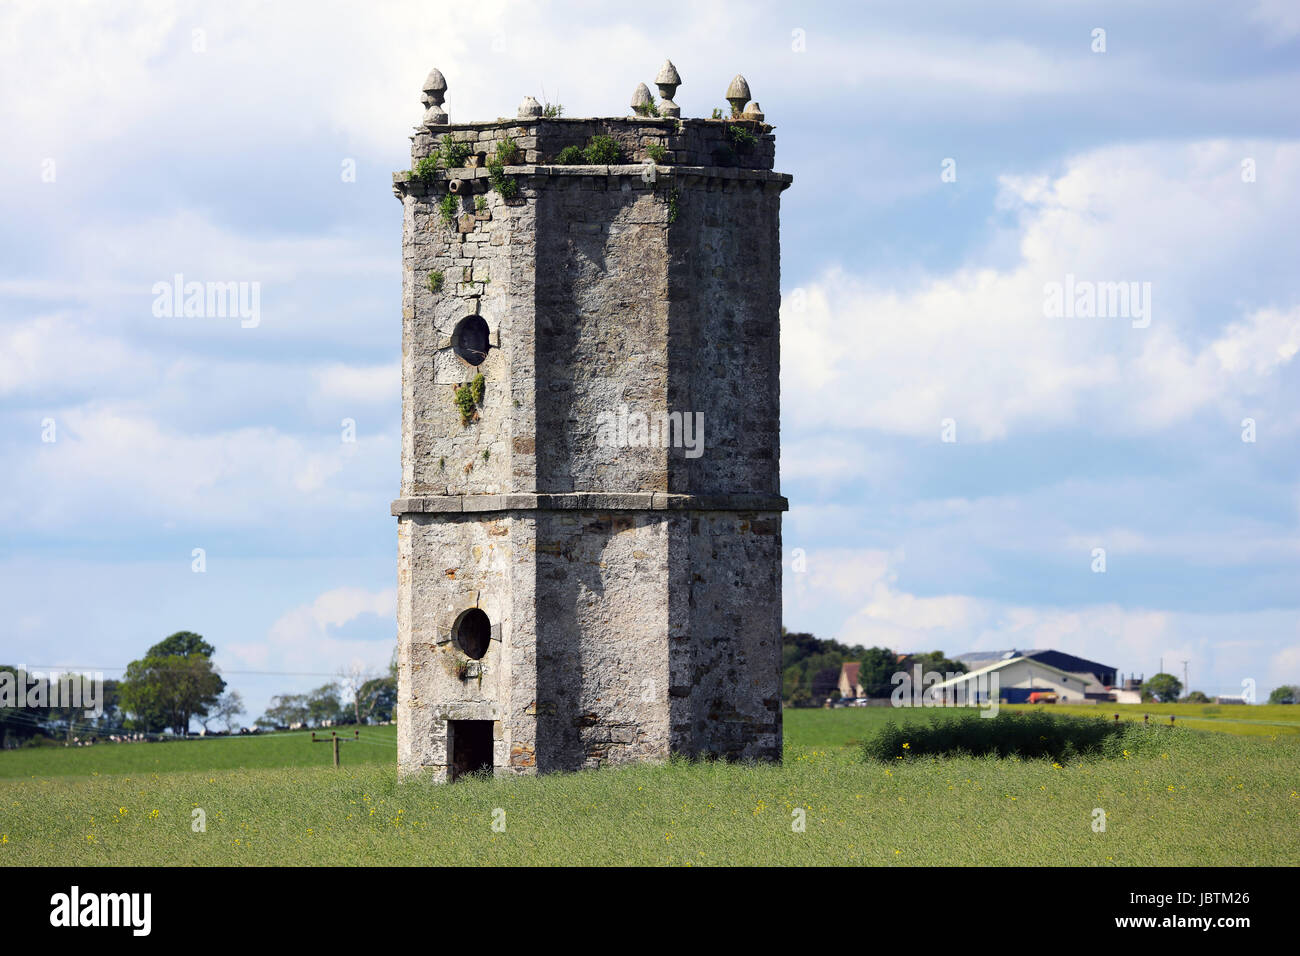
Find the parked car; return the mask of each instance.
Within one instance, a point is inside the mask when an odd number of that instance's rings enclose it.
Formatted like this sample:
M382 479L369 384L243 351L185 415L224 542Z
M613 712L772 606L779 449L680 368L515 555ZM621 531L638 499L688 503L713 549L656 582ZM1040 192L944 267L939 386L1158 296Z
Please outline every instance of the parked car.
M1033 691L1028 698L1028 702L1032 704L1045 703L1056 703L1058 699L1056 692L1046 691Z

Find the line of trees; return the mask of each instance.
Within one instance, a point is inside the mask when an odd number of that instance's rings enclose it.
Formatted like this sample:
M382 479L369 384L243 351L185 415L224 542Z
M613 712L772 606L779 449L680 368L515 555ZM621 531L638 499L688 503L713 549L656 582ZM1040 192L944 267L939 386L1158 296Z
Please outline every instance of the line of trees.
M358 664L342 672L339 680L327 683L307 693L278 695L272 698L266 712L254 722L256 726L269 729L334 726L342 724L364 724L373 721L387 721L393 718L397 702L397 666L395 653L386 674L379 675L368 672Z
M1158 673L1143 683L1140 689L1142 700L1161 703L1210 703L1212 699L1202 691L1194 690L1182 697L1183 683L1174 674ZM1272 690L1268 700L1268 704L1295 704L1300 698L1300 687L1293 685L1282 685Z
M209 732L216 724L230 731L238 726L236 718L245 712L240 694L229 689L211 661L216 649L195 632L181 631L152 647L142 659L130 663L120 688L121 708L131 714L131 727L148 732L170 731L185 734L195 720ZM358 724L391 719L396 707L396 653L386 674L372 674L356 664L340 673L340 678L306 693L274 696L267 710L254 724L262 728Z
M838 685L842 664L855 662L860 664L858 680L866 697L888 697L894 690L893 675L901 671L910 673L915 665L920 664L924 672L965 673L967 669L964 664L950 660L940 651L901 655L890 649L881 647L864 648L842 644L834 640L824 640L807 633L792 633L783 628L783 699L792 707L821 706L827 698L837 699L841 696Z
M63 678L59 675L37 679L10 666L0 666L0 672L8 672L14 682L25 681L25 706L19 708L16 701L0 699L0 739L6 747L48 738L82 739L132 733L160 734L168 731L186 735L195 720L208 732L219 726L232 731L245 708L238 692L229 690L211 660L216 649L195 632L181 630L149 648L141 658L130 662L121 680L103 680L99 716L87 715L88 704L48 706L53 697L48 688ZM80 674L74 676L83 683L89 679Z
M168 730L180 735L188 734L192 720L197 720L207 731L211 722L221 719L228 731L235 728L234 718L244 711L238 692L227 692L227 685L211 661L216 649L195 632L182 631L175 633L149 649L141 660L132 661L128 666L121 686L121 707L132 715L132 728L149 733L158 733Z
M56 674L36 678L11 665L0 665L0 682L13 693L0 694L0 746L8 748L43 738L60 738L70 742L76 736L105 735L126 732L126 716L120 706L120 681L104 680L99 701L101 712L96 716L86 716L87 704L74 705L61 701L59 706L48 706L55 697L51 690L53 685L67 685L71 679L80 680L80 675ZM17 690L20 680L24 684L21 705Z
M87 706L48 706L55 697L48 689L61 678L53 675L37 679L10 666L0 665L0 707L0 746L9 747L51 738L81 739L131 733L187 735L195 722L207 732L236 730L246 707L238 691L230 690L213 662L215 647L194 631L178 631L149 648L140 659L129 662L122 680L103 680L99 716L86 716ZM371 673L357 664L340 672L339 679L303 694L287 694L272 698L270 708L255 722L258 727L321 726L391 720L397 707L397 669L395 652L386 673ZM15 688L21 679L25 694L3 693L3 688Z

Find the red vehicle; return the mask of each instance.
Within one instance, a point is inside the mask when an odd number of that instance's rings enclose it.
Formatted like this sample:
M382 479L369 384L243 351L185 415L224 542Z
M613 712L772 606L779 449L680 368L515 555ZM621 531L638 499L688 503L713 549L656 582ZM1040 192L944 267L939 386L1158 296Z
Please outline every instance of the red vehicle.
M1057 694L1051 691L1033 691L1028 698L1028 702L1032 704L1045 703L1056 703L1058 699Z

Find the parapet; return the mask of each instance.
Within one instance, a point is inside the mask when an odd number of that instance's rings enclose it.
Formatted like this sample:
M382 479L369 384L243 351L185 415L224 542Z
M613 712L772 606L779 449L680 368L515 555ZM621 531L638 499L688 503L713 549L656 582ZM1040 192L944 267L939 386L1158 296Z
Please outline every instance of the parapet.
M497 160L505 166L669 166L720 169L773 170L775 145L773 128L756 102L751 102L748 82L738 74L724 92L730 109L714 109L709 118L683 118L674 97L683 80L671 61L666 61L654 80L661 96L657 102L644 82L638 85L631 99L631 115L618 117L565 118L560 107L543 105L532 95L524 96L514 119L499 117L492 121L451 123L443 105L449 84L436 67L426 80L422 100L427 109L412 138L411 173L428 182L465 177L446 175L458 169L485 169ZM413 177L397 175L399 181L409 182Z

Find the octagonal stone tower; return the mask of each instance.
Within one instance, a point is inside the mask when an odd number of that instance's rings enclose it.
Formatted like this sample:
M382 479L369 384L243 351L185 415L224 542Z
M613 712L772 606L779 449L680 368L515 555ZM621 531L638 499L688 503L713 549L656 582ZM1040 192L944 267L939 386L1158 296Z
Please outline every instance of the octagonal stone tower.
M401 772L447 781L469 772L534 773L667 757L670 753L770 760L781 758L781 514L788 506L779 493L779 197L792 178L773 171L774 137L756 107L725 121L648 115L589 119L550 117L528 96L514 121L452 124L442 106L448 84L436 69L425 84L426 119L413 137L412 170L394 175L394 191L403 204L402 495L391 507L398 519L399 763ZM680 79L668 63L657 82L669 105Z

